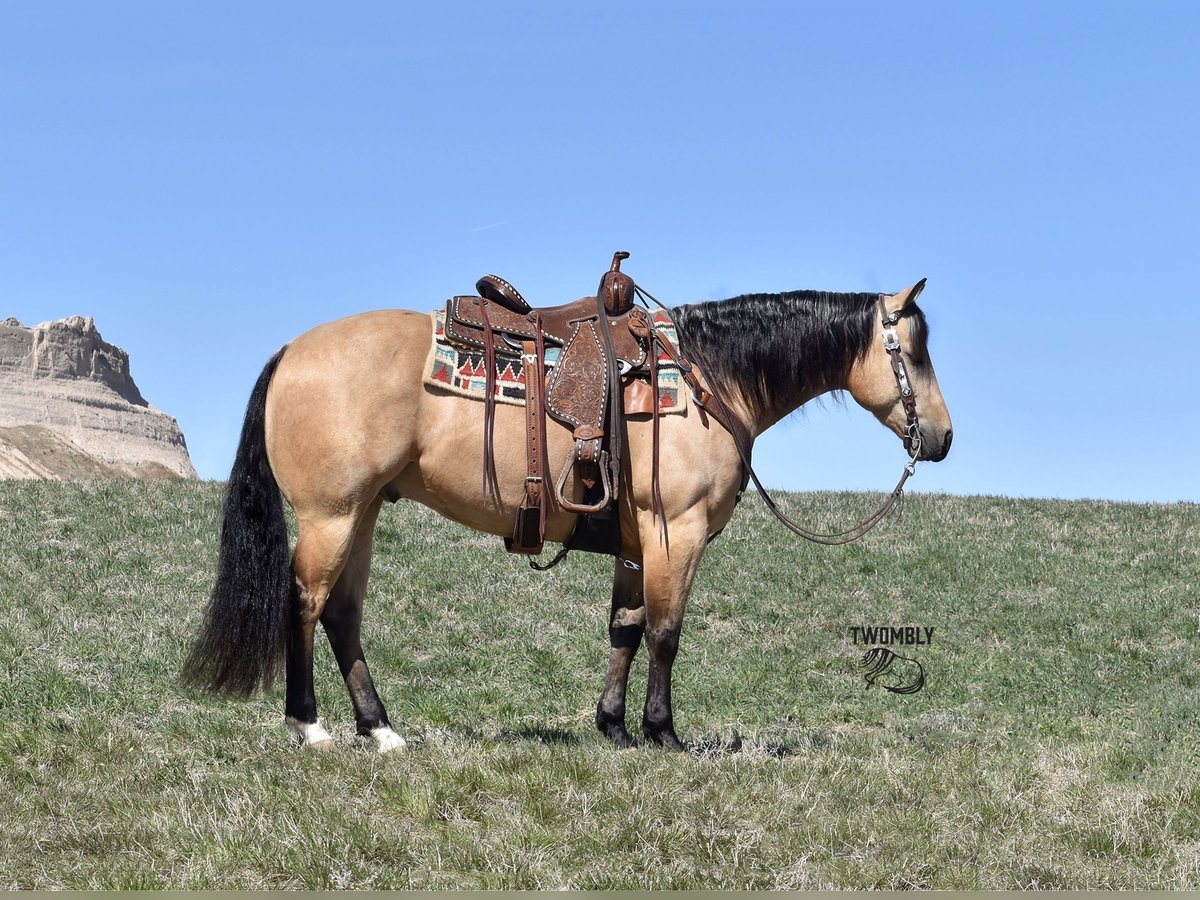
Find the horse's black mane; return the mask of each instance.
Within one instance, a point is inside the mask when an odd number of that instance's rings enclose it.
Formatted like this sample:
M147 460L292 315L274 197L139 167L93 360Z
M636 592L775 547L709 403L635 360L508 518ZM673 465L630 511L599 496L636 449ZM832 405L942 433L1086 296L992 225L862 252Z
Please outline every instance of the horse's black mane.
M818 392L842 385L853 364L867 353L880 313L878 293L838 293L806 290L772 294L748 294L721 301L710 301L677 307L671 310L683 354L704 360L716 385L737 388L758 413L790 402L804 390ZM925 360L928 330L922 311L911 303L902 314L910 319L911 340L906 342L905 351L917 366Z

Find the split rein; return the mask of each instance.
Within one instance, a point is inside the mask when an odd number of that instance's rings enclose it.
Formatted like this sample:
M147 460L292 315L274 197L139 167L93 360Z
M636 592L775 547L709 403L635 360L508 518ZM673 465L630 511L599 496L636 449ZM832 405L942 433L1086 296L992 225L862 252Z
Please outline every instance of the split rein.
M726 429L730 433L748 476L769 510L791 532L811 542L829 546L848 544L863 537L895 509L902 516L904 486L913 473L923 443L916 408L916 400L901 353L901 345L895 327L901 317L899 312L888 314L882 293L879 297L884 345L889 357L907 419L905 433L910 456L897 484L879 509L852 527L840 532L826 534L808 530L791 519L780 509L760 481L751 464L750 455L751 438L743 423L732 414L712 385L710 373L708 390L700 385L689 361L664 338L652 331L651 342L656 341L678 366L684 379L692 390L693 401ZM667 312L664 304L635 284L635 293L641 298L650 300ZM704 373L713 372L694 347L690 352Z

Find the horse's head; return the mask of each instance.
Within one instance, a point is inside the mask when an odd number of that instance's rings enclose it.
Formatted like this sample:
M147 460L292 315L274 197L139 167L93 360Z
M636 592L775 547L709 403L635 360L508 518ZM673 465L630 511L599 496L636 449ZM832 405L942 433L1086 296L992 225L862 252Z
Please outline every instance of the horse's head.
M923 314L914 302L926 283L923 279L916 284L895 294L882 296L879 312L875 319L875 334L865 354L853 364L847 380L847 387L854 399L904 440L906 448L911 454L913 413L920 433L919 460L941 461L948 454L952 438L952 423L939 387L927 346L928 331Z

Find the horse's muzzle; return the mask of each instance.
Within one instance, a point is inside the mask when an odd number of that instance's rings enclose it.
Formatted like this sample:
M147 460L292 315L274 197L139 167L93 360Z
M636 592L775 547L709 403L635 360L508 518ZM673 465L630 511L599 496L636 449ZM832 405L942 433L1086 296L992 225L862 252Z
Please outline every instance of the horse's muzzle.
M940 442L933 440L923 429L921 449L918 459L924 461L938 462L944 459L949 452L953 436L953 429L948 429L944 434Z

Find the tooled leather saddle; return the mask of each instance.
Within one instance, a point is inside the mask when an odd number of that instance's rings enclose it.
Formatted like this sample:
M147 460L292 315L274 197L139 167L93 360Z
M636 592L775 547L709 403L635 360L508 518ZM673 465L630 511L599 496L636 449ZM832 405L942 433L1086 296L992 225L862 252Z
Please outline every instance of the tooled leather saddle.
M679 362L671 343L653 328L651 317L634 303L634 281L619 269L628 252L615 252L610 269L603 276L596 294L560 306L534 309L509 281L487 274L475 284L480 296L455 296L446 303L445 334L448 341L484 352L486 373L483 483L485 496L498 497L494 459L495 378L497 358L521 359L525 382L527 471L524 496L516 515L512 537L504 538L508 551L532 555L542 552L549 502L580 516L566 547L620 555L619 521L615 511L619 487L624 413L650 413L654 420L654 504L659 513L657 441L658 425L656 342ZM572 430L574 449L556 476L550 471L546 438L547 416ZM567 481L573 470L583 489L581 497L568 496ZM633 376L647 374L649 385Z

